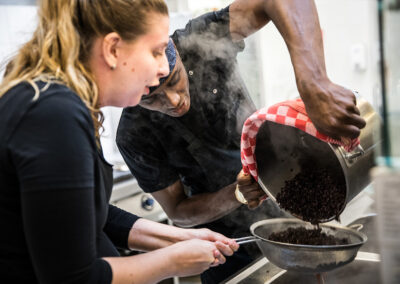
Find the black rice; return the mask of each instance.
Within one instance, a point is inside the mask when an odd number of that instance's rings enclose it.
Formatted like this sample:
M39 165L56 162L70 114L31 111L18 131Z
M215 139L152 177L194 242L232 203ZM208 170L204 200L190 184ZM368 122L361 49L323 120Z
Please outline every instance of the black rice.
M324 220L330 219L335 216L338 219L345 202L346 194L346 186L343 179L334 177L328 169L319 169L309 163L305 166L303 166L301 172L296 175L293 179L286 181L284 186L278 194L276 198L281 208L287 210L295 216L300 218L313 224L317 224Z

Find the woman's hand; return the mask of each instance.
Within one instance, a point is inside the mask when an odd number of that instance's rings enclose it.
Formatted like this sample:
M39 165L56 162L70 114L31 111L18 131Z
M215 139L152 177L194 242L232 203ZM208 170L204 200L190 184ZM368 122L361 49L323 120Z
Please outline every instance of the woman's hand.
M190 230L190 234L192 238L210 241L215 243L218 249L223 255L227 256L231 256L234 252L238 250L239 246L234 240L223 235L205 228L201 229L187 229Z
M260 206L262 203L267 197L267 196L260 186L253 178L250 174L245 174L242 169L237 177L237 189L241 193L243 197L246 201L249 209L254 209Z
M225 263L226 260L223 254L219 251L217 242L213 242L199 239L191 239L193 240L182 241L170 246L165 249L171 250L171 265L174 265L175 275L182 277L186 276L199 274L211 267L217 266L221 264Z

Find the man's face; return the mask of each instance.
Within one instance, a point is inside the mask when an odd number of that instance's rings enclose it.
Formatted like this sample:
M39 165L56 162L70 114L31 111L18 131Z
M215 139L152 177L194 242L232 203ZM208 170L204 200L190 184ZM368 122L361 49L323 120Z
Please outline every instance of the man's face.
M190 106L189 81L185 68L180 58L177 53L176 63L174 68L167 80L149 95L144 95L141 100L139 105L144 108L151 110L156 111L175 117L179 117L185 114L189 110Z

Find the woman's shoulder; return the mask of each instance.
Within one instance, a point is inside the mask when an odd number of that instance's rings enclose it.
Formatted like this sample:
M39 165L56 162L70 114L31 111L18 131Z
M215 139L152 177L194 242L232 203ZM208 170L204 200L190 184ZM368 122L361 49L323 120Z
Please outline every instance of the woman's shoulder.
M30 109L35 112L42 112L46 114L61 118L70 119L73 117L80 118L84 118L92 123L92 121L89 110L82 99L75 92L65 85L58 83L53 82L49 83L43 82L38 82L37 87L39 88L40 92L36 100L34 98L30 103Z
M39 82L41 83L37 85L42 88L38 98L38 104L42 104L42 107L53 107L64 110L62 112L80 110L90 114L89 110L81 98L72 90L68 87L62 84L58 83L51 83L46 86L44 82Z
M66 86L62 84L53 82L49 83L40 81L35 83L23 82L18 84L5 93L0 103L5 107L11 107L14 105L18 106L20 109L24 108L28 109L34 107L45 107L51 105L56 106L60 104L64 105L64 110L66 111L70 108L78 108L83 107L88 110L84 103L76 93Z
M36 104L32 105L27 115L30 119L34 119L37 121L45 121L52 120L51 124L57 124L67 129L84 129L90 133L94 132L94 126L92 117L90 111L83 100L72 90L63 84L52 83L41 92Z
M84 103L76 93L66 86L61 84L40 82L36 83L36 89L29 83L23 82L10 89L0 100L0 116L1 120L6 122L8 130L12 133L15 128L24 120L30 120L46 126L48 123L59 124L61 128L64 125L74 125L92 128L93 124L89 110ZM38 89L40 94L35 95Z

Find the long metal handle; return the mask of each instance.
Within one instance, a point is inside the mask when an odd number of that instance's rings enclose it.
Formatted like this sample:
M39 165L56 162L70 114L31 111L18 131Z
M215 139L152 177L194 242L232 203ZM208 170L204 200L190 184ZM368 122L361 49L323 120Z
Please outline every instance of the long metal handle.
M259 241L259 239L253 236L249 236L247 237L237 238L233 240L235 240L237 244L241 245L242 244L253 242Z

